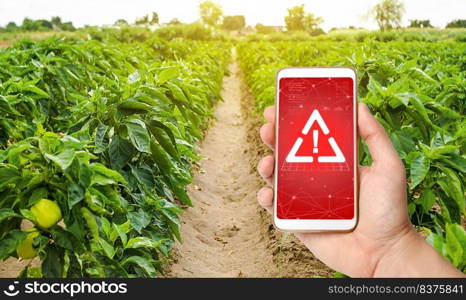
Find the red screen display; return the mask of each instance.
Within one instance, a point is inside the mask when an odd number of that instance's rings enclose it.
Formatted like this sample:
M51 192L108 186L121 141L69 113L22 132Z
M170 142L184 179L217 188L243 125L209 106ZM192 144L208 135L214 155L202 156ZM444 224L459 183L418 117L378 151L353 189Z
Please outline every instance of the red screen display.
M282 219L352 219L354 215L354 138L353 116L354 102L354 86L352 78L328 77L324 78L280 78L279 85L278 140L277 179L277 218Z

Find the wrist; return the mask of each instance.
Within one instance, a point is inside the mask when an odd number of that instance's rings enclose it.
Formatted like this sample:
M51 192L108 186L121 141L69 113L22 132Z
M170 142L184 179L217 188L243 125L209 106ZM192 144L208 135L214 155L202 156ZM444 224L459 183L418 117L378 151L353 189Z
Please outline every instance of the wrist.
M399 239L388 248L386 252L382 255L374 269L373 277L464 277L464 274L458 270L452 265L419 235L413 228L409 228Z
M417 250L419 250L419 247L424 247L425 241L416 233L414 229L410 227L400 234L396 241L393 242L381 256L377 263L373 273L373 277L403 277L403 274L407 266L405 265L410 256L414 255Z

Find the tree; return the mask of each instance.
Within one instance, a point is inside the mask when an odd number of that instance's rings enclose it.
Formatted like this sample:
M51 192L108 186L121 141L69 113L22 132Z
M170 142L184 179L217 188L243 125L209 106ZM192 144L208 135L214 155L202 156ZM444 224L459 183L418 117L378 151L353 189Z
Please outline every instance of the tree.
M255 27L257 32L257 33L264 34L269 34L275 32L275 30L273 26L269 26L261 24L262 23L257 23Z
M381 31L388 30L400 26L404 12L404 7L403 3L398 0L383 0L374 7L372 12L379 27Z
M15 22L10 22L6 25L5 30L8 32L16 31L18 28L18 27Z
M430 22L430 20L410 20L410 24L409 27L414 28L429 28L433 27Z
M232 31L236 30L238 31L244 28L246 24L245 19L245 17L241 15L237 15L233 16L225 16L223 19L223 23L222 25L223 29Z
M215 26L220 22L222 15L223 17L223 12L220 5L212 1L208 0L201 3L200 3L199 7L200 17L202 22L207 25L211 26Z
M120 27L128 26L129 25L127 21L124 19L117 19L119 20L115 21L114 25Z
M156 12L152 12L152 17L150 23L152 25L160 24L159 23L159 17L157 13Z
M316 17L311 13L305 11L304 4L288 8L288 14L285 18L286 27L288 31L312 31L318 28L318 27L323 21L321 17Z
M146 15L140 18L136 19L135 24L138 25L144 25L149 23L149 17L150 16Z
M35 21L34 21L38 26L40 30L51 30L53 28L53 24L49 21L44 19L40 19Z
M63 22L60 27L61 30L66 31L75 31L76 29L71 21L67 22Z
M457 19L450 22L446 25L446 28L466 28L466 19Z
M60 17L59 16L55 16L51 18L51 23L55 26L59 27L62 23L62 21Z
M177 25L182 24L181 20L180 22L179 19L175 18L172 18L168 23L168 25Z

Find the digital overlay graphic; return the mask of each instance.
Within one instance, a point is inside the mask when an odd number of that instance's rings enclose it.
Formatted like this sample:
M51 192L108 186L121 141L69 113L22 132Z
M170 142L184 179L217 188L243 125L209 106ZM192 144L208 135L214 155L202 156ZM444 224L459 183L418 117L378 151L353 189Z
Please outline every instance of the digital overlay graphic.
M353 78L331 78L281 78L279 85L280 89L279 96L278 134L277 215L279 219L352 219L354 215L354 161L353 92Z

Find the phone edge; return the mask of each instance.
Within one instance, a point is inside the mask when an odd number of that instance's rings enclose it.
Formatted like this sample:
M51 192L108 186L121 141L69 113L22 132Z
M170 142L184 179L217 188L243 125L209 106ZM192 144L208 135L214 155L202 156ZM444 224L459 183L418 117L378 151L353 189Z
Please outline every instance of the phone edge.
M330 233L334 232L339 233L344 233L351 232L355 230L359 222L359 178L358 174L359 162L358 160L359 156L359 138L357 126L358 118L358 78L356 69L350 66L348 67L341 67L326 66L322 67L285 67L278 70L275 79L275 122L274 131L275 135L274 148L274 160L273 199L272 222L274 227L278 230L284 232L314 233L323 232ZM354 167L353 174L354 172L355 210L354 212L355 216L355 221L353 227L346 229L307 229L301 230L280 228L276 223L277 197L277 188L276 190L277 183L278 149L278 126L279 104L279 78L281 71L289 69L311 69L309 68L317 69L315 68L336 69L350 69L354 74L354 89L353 112L354 116L353 121L354 149Z

